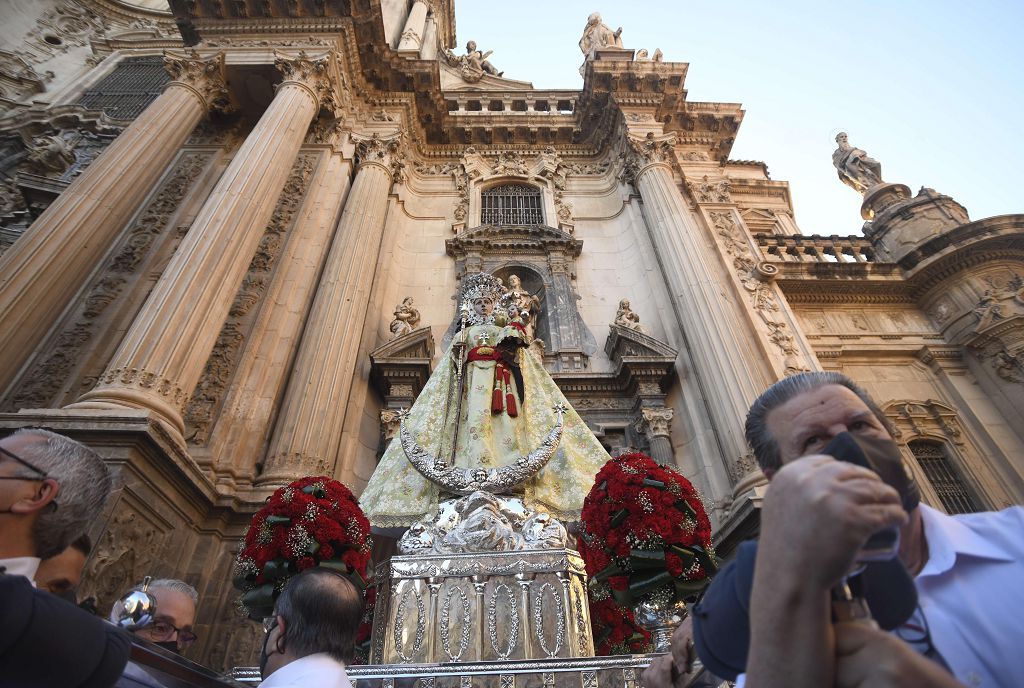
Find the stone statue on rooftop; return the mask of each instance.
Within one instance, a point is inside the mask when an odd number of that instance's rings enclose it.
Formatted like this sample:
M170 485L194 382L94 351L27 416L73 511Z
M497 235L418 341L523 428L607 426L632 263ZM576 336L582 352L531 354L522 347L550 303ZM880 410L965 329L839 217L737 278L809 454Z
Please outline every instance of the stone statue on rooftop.
M881 168L880 163L867 155L863 150L854 147L849 143L846 132L841 132L835 137L838 147L832 154L833 163L836 168L841 181L863 195L870 188L882 183Z
M594 12L589 16L581 38L578 45L585 57L584 65L580 69L581 76L585 70L586 61L594 57L596 51L606 48L622 48L621 27L613 31L602 21L600 13Z

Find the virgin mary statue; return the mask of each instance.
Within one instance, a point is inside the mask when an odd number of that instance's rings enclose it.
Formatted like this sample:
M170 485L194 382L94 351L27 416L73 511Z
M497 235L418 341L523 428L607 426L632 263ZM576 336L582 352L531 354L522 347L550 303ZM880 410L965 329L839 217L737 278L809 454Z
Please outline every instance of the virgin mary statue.
M374 529L393 533L436 515L439 501L457 495L426 475L432 471L414 466L411 460L428 456L431 467L469 469L461 473L481 476L515 472L516 467L527 467L536 455L549 456L539 471L506 490L485 487L481 489L521 496L527 508L548 513L561 521L578 521L583 501L601 467L611 458L570 405L538 359L529 352L522 311L498 278L482 272L465 278L461 296L461 325L447 351L402 422L401 436L390 443L359 500Z

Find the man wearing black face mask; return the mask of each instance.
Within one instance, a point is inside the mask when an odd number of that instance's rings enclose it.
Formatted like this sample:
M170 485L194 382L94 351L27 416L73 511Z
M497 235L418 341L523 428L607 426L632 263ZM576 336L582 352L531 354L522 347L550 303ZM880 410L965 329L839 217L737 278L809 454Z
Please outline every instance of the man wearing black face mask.
M189 648L197 638L193 630L199 593L190 585L178 579L157 579L149 582L148 591L156 601L156 617L151 623L134 631L135 635L173 652L180 654ZM115 620L121 610L116 606L111 611L111 621ZM131 591L141 590L142 586L137 584Z
M747 420L747 438L770 484L764 502L749 605L750 638L746 685L758 688L781 686L931 685L1016 686L1024 672L1024 654L1019 651L1019 620L1024 612L1024 508L1014 507L1001 512L951 517L919 503L915 485L907 478L884 416L867 394L845 376L835 373L805 373L777 382L753 404ZM918 601L914 615L891 635L867 623L832 623L830 591L847 573L870 535L893 525L900 529L899 558L914 579ZM850 440L862 449L872 469L835 460L829 453Z
M345 671L345 662L350 661L354 650L355 636L363 611L362 595L351 581L334 571L324 568L313 568L302 572L288 581L275 603L275 614L269 621L260 659L261 688L352 688Z

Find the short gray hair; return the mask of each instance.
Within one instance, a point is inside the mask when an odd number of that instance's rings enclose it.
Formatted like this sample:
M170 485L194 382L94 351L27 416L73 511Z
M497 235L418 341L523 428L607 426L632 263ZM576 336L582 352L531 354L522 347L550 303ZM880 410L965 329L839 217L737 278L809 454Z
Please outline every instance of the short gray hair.
M748 412L745 427L745 436L762 470L778 470L782 465L780 449L777 441L768 430L766 420L771 411L800 395L828 385L839 385L848 389L861 399L886 430L892 435L893 431L891 423L874 401L866 392L849 378L841 373L829 371L825 372L818 371L801 373L784 378L771 386L755 400Z
M160 589L172 590L184 594L190 598L194 606L198 606L198 592L194 587L181 580L175 579L162 578L150 581L148 588L149 591ZM116 621L121 611L122 604L118 601L114 603L109 616L110 621ZM138 583L125 592L125 594L142 590L143 584Z
M331 569L316 567L304 571L290 579L276 600L275 613L285 619L284 641L286 650L299 657L325 652L340 662L348 663L354 654L355 638L363 613L363 597L353 582L338 572Z
M20 457L44 471L59 484L59 490L55 500L56 510L45 510L40 513L34 526L33 535L37 557L44 559L60 554L98 518L111 491L112 481L109 470L98 453L81 443L51 431L37 428L22 428L9 437L37 438L41 441L27 442L19 452Z

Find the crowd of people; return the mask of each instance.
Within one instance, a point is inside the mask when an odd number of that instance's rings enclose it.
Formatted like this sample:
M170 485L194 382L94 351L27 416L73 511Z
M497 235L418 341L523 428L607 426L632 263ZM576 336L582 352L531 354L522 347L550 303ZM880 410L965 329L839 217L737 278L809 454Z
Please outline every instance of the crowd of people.
M746 423L747 439L769 483L762 506L759 542L746 544L714 580L701 603L673 637L672 652L656 659L642 677L647 688L719 685L723 677L753 688L841 686L1013 686L1024 673L1024 654L1019 651L1024 613L1024 506L996 512L950 516L921 503L919 491L903 465L889 423L872 399L844 375L818 372L790 376L770 387L751 407ZM94 602L75 599L91 544L84 531L99 517L112 490L112 475L100 456L83 444L48 430L29 428L0 439L0 675L0 687L159 686L143 667L130 661L133 637L179 654L196 641L197 591L185 581L157 578L144 589L155 601L156 614L145 626L125 628L123 609L115 603L108 621L96 616ZM350 686L345 671L362 611L362 595L349 579L331 570L314 567L292 578L277 598L259 656L263 687ZM885 530L899 530L888 561L863 564L865 544ZM863 458L836 460L844 443ZM707 670L699 678L692 673L699 655ZM851 592L850 581L863 578L863 587ZM895 624L880 621L899 614Z

